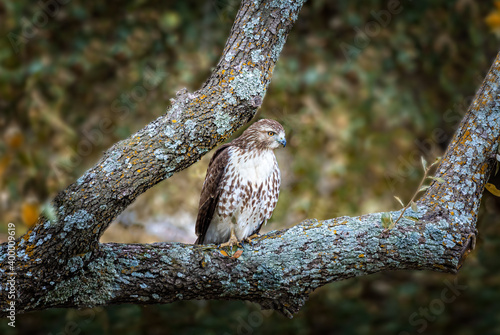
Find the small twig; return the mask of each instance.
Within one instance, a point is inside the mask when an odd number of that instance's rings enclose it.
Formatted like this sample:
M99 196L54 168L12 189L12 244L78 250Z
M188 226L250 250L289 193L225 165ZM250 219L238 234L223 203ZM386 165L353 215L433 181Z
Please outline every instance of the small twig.
M419 193L428 189L430 185L423 186L424 181L429 178L438 182L442 182L444 180L439 177L429 177L428 175L431 168L437 164L441 159L439 156L430 166L427 166L427 161L421 156L421 160L424 171L424 174L418 186L417 191L413 195L411 199L403 208L400 215L392 225L394 227L403 216L408 208L412 205L412 209L417 210L417 208L414 209L413 207L415 204L414 200ZM403 205L402 201L398 197L394 197L400 202Z

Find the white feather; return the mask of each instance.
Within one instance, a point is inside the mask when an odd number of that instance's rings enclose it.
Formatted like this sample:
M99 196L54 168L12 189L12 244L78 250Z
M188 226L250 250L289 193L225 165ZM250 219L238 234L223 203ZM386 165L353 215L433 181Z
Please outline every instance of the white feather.
M229 160L225 170L223 190L220 196L219 204L205 236L205 243L220 243L229 239L232 224L235 224L235 234L239 240L246 238L263 222L269 219L274 208L268 208L278 196L280 180L280 175L274 152L270 150L255 151L247 151L234 146L229 149ZM245 206L244 199L247 184L251 185L250 203L255 199L254 204ZM277 177L277 189L272 188L273 174ZM263 194L257 194L262 184L263 186ZM222 199L227 199L224 205Z

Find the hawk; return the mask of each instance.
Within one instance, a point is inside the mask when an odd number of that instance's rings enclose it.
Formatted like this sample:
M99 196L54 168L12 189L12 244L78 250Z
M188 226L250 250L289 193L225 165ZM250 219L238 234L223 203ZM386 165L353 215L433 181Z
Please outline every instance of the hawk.
M278 200L279 191L281 180L280 171L273 150L281 146L286 147L285 133L281 124L274 120L262 119L253 124L243 132L241 136L229 143L223 145L216 150L209 164L202 190L199 203L199 208L196 225L197 244L221 244L221 246L232 246L249 237L259 232L262 226L270 218Z

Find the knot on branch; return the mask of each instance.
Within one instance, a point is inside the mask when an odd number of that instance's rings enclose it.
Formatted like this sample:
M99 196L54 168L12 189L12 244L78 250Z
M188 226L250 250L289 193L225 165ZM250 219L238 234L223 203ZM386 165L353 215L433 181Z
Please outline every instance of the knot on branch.
M475 249L478 231L479 230L475 229L474 233L469 234L469 235L466 242L463 247L461 251L461 256L458 263L457 268L457 270L461 268L463 263L465 262L465 260L470 253L472 251Z
M189 93L189 91L185 87L176 92L176 98L174 99L175 98L170 99L170 100L172 104L179 103L187 102L187 100L190 100L196 98L197 94L195 93Z
M259 95L255 95L257 96L253 96L250 102L250 104L252 107L259 108L261 106L262 102L262 97Z
M308 299L308 295L304 294L300 295L292 295L289 293L285 293L286 295L276 299L266 299L258 302L263 309L269 309L277 311L288 318L293 318L293 314L297 313L305 303Z

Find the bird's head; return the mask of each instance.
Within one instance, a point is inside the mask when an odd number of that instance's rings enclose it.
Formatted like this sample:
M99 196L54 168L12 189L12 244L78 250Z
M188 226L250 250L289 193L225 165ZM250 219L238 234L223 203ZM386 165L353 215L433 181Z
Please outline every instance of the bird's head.
M272 150L277 148L281 146L286 147L286 142L285 133L284 129L280 123L274 120L268 119L262 119L252 124L242 135L241 138L245 138L247 142L252 144L259 149L268 149Z

